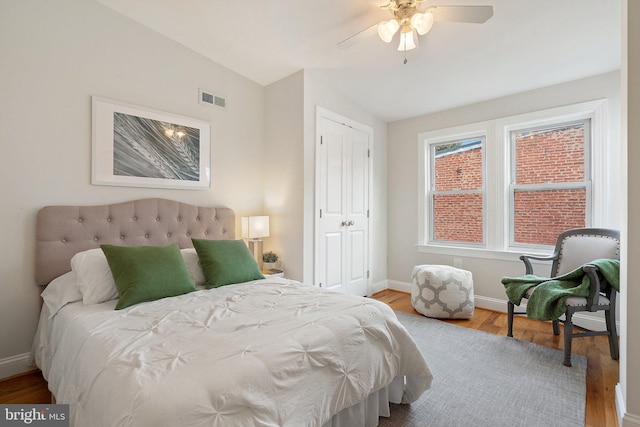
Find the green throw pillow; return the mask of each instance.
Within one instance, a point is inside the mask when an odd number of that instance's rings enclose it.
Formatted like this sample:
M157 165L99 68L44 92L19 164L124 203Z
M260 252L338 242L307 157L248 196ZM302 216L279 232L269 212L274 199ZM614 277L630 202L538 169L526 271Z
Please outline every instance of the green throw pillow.
M201 266L206 280L206 288L212 288L230 284L250 281L264 278L250 251L242 240L214 240L192 239L193 244L199 257Z
M100 245L106 257L113 276L119 296L119 300L115 308L119 310L139 303L187 293L195 290L195 285L191 279L183 260L178 245L174 244L162 247L154 246L145 246L129 247L109 245Z

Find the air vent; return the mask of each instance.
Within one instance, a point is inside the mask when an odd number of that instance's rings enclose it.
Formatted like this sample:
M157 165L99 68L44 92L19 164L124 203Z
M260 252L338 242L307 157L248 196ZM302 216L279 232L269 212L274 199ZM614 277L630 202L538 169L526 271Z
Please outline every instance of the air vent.
M226 109L227 107L227 99L224 97L218 95L211 91L203 89L199 89L199 103L205 105Z

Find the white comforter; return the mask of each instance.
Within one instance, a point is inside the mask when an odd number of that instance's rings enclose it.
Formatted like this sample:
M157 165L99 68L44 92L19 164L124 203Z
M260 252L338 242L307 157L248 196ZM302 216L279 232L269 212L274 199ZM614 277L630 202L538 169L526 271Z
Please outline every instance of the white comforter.
M115 300L97 305L69 304L53 317L51 326L41 322L36 350L36 361L43 371L58 402L70 404L72 425L78 426L320 426L338 412L363 400L371 393L385 387L398 375L407 375L403 403L414 402L431 384L431 373L420 351L387 305L371 299L333 293L293 282L265 280L223 287L137 305L121 311L114 311Z

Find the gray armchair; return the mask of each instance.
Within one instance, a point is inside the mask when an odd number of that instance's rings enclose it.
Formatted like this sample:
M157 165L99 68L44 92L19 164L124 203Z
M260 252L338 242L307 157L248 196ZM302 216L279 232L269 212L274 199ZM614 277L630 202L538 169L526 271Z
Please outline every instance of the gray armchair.
M588 262L598 259L619 259L620 242L619 231L599 228L582 228L565 231L558 237L554 251L551 256L541 256L523 255L519 258L524 262L527 274L534 274L531 260L552 261L550 277L556 277L572 271L582 266L583 271L590 278L590 291L587 297L570 297L565 301L566 308L565 319L556 319L552 321L554 334L559 335L559 323L564 322L564 365L571 366L571 346L573 338L600 335L608 335L611 358L618 361L619 351L615 314L617 292L600 273L597 267ZM590 312L605 311L606 331L590 331L572 324L572 317L575 312ZM527 314L523 312L515 312L515 305L508 301L508 336L513 337L513 322L514 314ZM535 288L530 288L523 298L529 298ZM581 329L582 333L574 333L574 328Z

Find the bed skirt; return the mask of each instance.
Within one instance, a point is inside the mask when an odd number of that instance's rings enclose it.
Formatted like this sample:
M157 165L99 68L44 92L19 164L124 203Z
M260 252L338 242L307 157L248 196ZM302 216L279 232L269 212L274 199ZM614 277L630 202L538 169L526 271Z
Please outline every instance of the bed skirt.
M402 398L404 381L404 376L399 376L394 379L390 385L369 395L365 400L351 407L344 409L327 421L322 427L374 427L378 425L380 416L389 417L390 413L389 403L400 403ZM51 403L55 405L56 399L52 392L51 395Z
M390 410L389 403L401 403L405 387L405 380L404 376L398 376L387 386L371 394L363 401L358 404L344 409L335 415L321 427L374 427L379 425L379 416L390 417Z
M351 407L344 409L334 416L321 427L374 427L378 425L380 416L389 417L390 413L389 403L400 403L402 398L404 381L404 376L399 376L394 379L390 385L369 395L367 399ZM51 395L51 403L55 405L56 399L52 392Z

